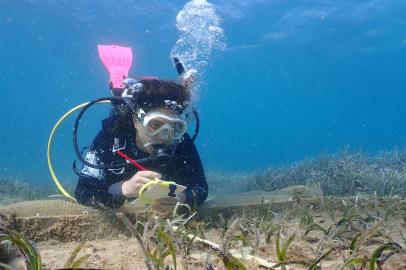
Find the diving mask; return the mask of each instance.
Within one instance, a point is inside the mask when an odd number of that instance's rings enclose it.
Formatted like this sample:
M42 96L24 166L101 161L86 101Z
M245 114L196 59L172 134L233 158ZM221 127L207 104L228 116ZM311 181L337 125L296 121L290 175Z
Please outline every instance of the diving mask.
M141 109L139 108L138 117L141 121L145 131L147 135L151 137L156 136L163 140L173 139L175 140L181 138L187 129L187 124L185 120L181 116L176 113L172 114L167 114L154 110L150 111L146 113Z

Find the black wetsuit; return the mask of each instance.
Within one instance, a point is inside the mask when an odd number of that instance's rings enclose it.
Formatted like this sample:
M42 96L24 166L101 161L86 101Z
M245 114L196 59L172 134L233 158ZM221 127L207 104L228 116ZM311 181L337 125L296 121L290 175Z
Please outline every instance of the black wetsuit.
M123 182L129 180L139 169L135 166L131 164L122 168L116 169L96 169L84 165L79 178L75 193L75 197L80 204L98 208L105 206L109 208L117 208L124 204L126 198L123 194L121 189ZM161 174L163 180L176 182L178 184L188 187L184 192L186 196L186 203L193 208L196 199L198 205L202 203L206 200L208 193L208 188L204 172L199 155L195 146L189 135L185 132L183 141L177 145L174 162L172 167L163 172L158 170L151 164L143 163L142 166L148 170L157 172ZM135 137L135 128L122 128L116 132L112 130L116 117L109 117L103 121L103 128L96 137L86 156L86 160L92 164L101 165L121 164L127 161L116 153L118 150L130 158L134 160L150 156L143 152L136 146Z

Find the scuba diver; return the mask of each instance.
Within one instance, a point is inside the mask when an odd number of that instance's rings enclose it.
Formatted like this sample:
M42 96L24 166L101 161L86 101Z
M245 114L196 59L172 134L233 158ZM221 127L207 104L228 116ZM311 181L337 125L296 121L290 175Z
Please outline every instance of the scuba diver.
M121 102L112 102L110 115L102 122L103 129L96 136L86 155L85 161L76 187L75 196L78 203L96 208L116 208L122 206L128 198L138 198L142 187L155 179L161 179L185 186L186 190L174 197L169 196L156 200L156 204L152 205L152 209L161 212L166 212L173 209L177 203L188 204L191 208L204 202L208 194L208 187L202 164L196 147L191 137L186 133L187 125L186 121L182 114L188 108L191 98L190 85L190 78L179 83L172 81L148 77L138 80L133 77L127 77L130 65L125 68L127 72L122 72L121 76L113 76L112 65L107 62L113 53L103 55L103 50L110 50L114 52L121 49L130 49L116 46L99 46L99 52L103 62L111 74L110 87L114 96L120 96ZM122 154L142 164L147 170L142 170L135 166L125 164ZM175 61L179 74L184 73L176 59ZM121 51L121 57L126 54ZM121 65L116 63L116 67Z

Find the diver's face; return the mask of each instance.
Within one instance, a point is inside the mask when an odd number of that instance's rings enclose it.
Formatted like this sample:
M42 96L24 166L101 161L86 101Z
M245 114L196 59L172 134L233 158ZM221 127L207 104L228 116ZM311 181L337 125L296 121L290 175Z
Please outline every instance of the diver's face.
M171 144L173 139L169 132L170 131L166 129L158 130L167 124L171 125L172 122L164 118L158 117L150 120L146 126L144 126L140 119L138 119L135 115L133 116L134 126L137 130L136 135L136 139L137 147L144 152L151 154L149 155L154 155L154 148L150 145L155 144L159 144L167 146ZM160 108L153 111L158 111L166 115L178 115L178 114L166 108ZM147 134L146 130L147 128L149 133L155 135L151 136ZM160 132L154 134L157 130Z

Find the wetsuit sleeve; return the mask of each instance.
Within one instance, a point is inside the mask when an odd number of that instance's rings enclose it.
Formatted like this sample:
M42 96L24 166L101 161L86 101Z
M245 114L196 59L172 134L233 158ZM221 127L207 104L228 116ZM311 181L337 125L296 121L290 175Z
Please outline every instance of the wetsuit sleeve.
M106 207L111 208L117 208L123 205L126 199L123 195L121 191L121 186L124 181L119 182L110 186L104 186L100 184L98 179L84 175L81 175L78 182L75 193L76 200L80 204L96 208L102 208Z
M186 196L186 203L193 209L196 200L198 206L199 205L202 204L206 199L208 195L208 187L204 171L198 152L194 143L188 134L184 134L184 141L178 145L176 152L176 170L180 178L178 183L187 187L187 188L184 192Z
M112 175L111 170L93 168L86 165L84 165L79 178L75 193L76 200L81 204L96 208L103 208L103 206L110 208L117 208L124 204L126 197L123 196L121 187L124 181L125 180L118 179L119 175ZM111 144L108 140L107 131L102 130L96 137L86 156L86 161L92 164L99 165L110 165L115 161L111 151L109 148Z

